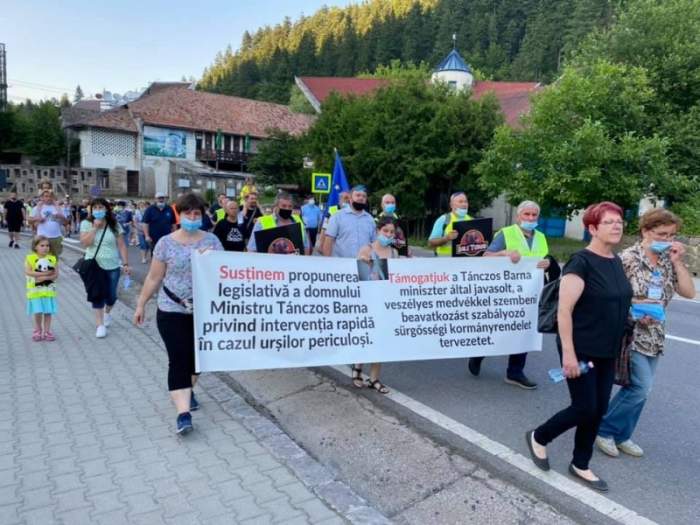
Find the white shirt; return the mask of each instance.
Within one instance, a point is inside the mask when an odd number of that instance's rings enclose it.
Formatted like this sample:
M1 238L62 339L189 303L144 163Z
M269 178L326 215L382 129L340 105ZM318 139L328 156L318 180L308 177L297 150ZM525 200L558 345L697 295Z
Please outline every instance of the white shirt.
M46 217L46 221L37 223L37 235L44 236L50 239L55 238L62 237L61 224L57 219L59 217L65 217L64 211L55 205L40 203L34 209L32 213L32 218Z

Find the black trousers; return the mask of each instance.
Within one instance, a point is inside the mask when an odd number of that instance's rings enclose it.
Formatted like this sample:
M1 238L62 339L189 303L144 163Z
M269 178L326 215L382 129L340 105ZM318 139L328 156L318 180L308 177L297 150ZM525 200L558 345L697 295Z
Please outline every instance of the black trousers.
M158 309L156 319L158 330L167 350L169 360L168 373L168 387L169 391L177 390L192 387L192 377L195 373L194 323L193 315L173 312L165 312Z
M527 353L521 353L517 354L512 354L508 356L508 365L506 374L508 378L512 379L516 379L522 376L526 362L527 357ZM474 360L480 363L482 362L484 358L483 356L475 357L469 359Z
M581 470L587 470L593 451L593 447L600 423L607 410L614 380L614 366L615 360L611 358L596 358L577 353L578 360L586 362L592 361L594 365L593 369L576 379L566 379L571 399L571 405L553 416L546 422L535 430L535 440L542 445L546 445L565 432L572 428L576 427L572 465ZM560 358L561 360L561 348L559 347Z
M307 235L309 236L310 243L312 250L312 252L315 247L317 238L318 228L306 228Z

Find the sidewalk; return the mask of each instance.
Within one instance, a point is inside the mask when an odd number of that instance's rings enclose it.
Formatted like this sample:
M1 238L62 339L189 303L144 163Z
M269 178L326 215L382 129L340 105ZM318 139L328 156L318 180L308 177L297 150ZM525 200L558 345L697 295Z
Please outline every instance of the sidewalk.
M108 338L95 339L92 313L77 275L63 263L58 283L58 314L53 322L57 342L31 342L31 321L25 313L23 262L26 250L8 250L4 234L0 238L0 284L5 299L0 306L2 337L0 356L0 388L6 409L0 439L0 520L3 524L26 523L107 524L214 523L309 523L384 522L384 518L338 482L266 418L262 417L215 375L205 376L197 390L202 408L194 414L195 432L181 439L174 432L175 414L166 390L167 360L151 314L147 327L139 330L130 323L132 311L118 302ZM336 496L320 498L325 491Z

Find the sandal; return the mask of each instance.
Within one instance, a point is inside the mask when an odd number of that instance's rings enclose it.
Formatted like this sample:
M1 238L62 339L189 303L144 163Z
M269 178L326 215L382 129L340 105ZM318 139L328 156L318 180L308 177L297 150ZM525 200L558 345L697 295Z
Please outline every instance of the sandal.
M367 379L367 383L369 388L373 389L382 394L388 394L390 391L386 386L381 383L378 379L376 380Z
M42 341L43 339L42 333L40 329L35 329L32 334L32 340L36 342Z
M362 388L364 385L362 377L362 367L356 367L354 364L351 369L352 371L352 381L353 385L357 388Z
M56 339L54 335L51 331L46 331L44 334L44 340L50 342L55 341Z

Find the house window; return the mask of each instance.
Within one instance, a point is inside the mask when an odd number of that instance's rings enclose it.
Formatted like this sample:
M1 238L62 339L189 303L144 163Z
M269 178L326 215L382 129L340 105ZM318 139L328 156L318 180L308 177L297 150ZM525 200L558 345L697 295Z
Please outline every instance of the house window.
M224 151L231 151L231 136L229 135L225 135L224 138Z
M108 189L109 187L109 174L108 170L98 170L97 173L97 186L103 189Z
M207 150L211 150L213 149L212 136L210 133L206 133L205 136L205 149Z
M457 81L448 81L448 85L450 89L455 90L457 89Z

